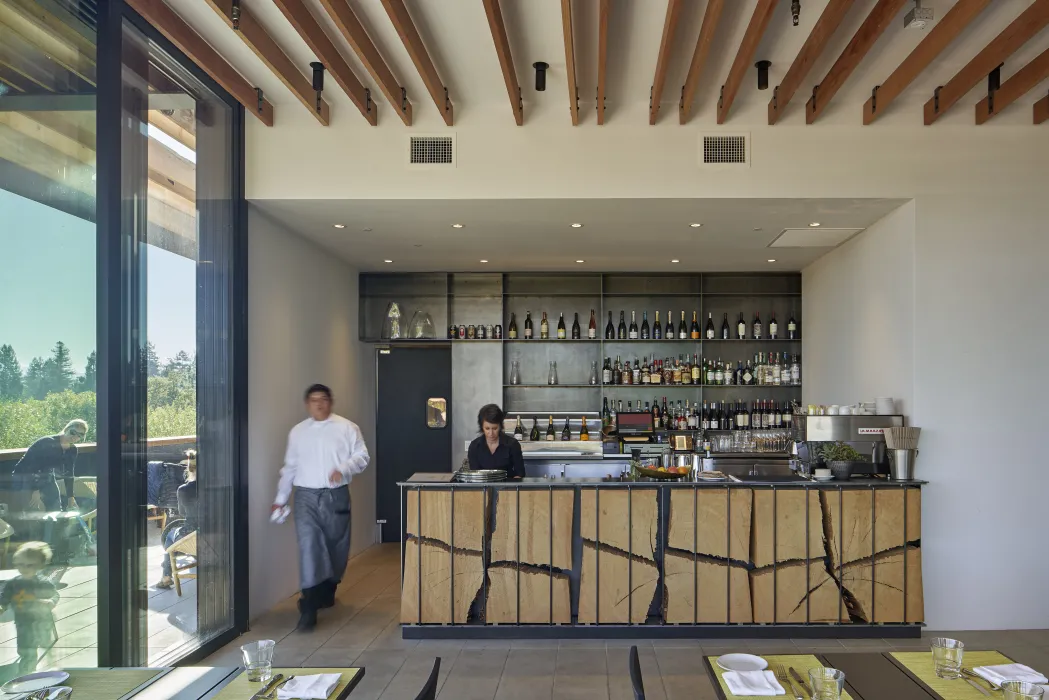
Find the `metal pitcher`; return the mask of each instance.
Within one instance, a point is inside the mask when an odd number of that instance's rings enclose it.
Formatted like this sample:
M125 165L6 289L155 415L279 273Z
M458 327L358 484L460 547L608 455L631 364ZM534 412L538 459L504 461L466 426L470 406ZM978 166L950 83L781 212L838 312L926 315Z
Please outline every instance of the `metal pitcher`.
M914 479L914 468L917 455L919 451L916 449L890 449L888 453L890 460L890 476L892 480L899 481L908 481Z

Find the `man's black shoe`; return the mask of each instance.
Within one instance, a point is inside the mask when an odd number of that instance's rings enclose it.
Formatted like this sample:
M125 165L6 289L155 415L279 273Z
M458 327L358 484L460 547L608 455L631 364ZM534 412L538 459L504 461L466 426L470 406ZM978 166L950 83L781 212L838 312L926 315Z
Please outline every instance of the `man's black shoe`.
M334 607L335 603L335 594L337 589L337 585L329 580L315 588L317 592L318 607L322 609Z
M300 632L311 632L316 627L317 621L317 611L312 609L303 609L300 614L300 619L297 626L297 630Z

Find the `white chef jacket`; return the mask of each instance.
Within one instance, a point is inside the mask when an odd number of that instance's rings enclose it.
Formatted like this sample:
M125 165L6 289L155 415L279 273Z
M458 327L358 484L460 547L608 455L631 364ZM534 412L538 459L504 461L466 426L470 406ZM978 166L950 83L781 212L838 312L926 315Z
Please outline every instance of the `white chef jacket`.
M348 419L333 413L324 422L308 418L295 426L289 433L284 466L281 470L277 496L274 502L279 505L285 505L290 498L293 486L314 489L332 488L349 484L353 475L363 472L369 463L370 457L359 427ZM340 472L343 478L340 483L333 483L329 477L334 470Z

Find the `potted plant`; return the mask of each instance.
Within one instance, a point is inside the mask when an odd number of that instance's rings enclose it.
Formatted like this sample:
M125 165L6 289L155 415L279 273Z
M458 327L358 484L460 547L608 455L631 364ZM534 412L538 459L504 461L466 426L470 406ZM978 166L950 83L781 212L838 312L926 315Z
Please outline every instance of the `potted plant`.
M824 446L821 452L822 458L837 480L847 480L851 478L856 463L865 461L864 456L848 444L839 441Z

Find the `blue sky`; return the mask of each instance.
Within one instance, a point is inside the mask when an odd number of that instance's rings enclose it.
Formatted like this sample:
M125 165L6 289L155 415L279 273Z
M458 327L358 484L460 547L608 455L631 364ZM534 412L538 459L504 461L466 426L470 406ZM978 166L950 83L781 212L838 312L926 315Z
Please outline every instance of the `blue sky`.
M75 371L81 372L86 358L96 347L95 224L0 189L0 318L0 343L13 346L24 368L34 356L47 357L57 341L62 340L69 347ZM195 262L153 246L147 246L147 333L162 360L171 357L179 350L195 353Z

